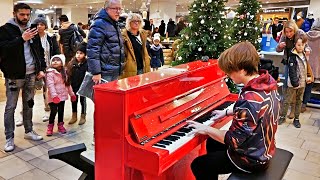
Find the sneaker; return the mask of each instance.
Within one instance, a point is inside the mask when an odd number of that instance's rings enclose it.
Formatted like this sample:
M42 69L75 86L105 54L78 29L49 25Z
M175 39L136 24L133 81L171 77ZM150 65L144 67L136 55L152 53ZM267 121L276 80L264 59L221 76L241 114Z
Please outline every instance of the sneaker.
M9 138L11 139L6 140L6 143L4 149L5 152L9 152L13 151L15 147L14 142L14 138Z
M279 125L283 124L286 120L286 118L284 117L280 117L278 122L278 126Z
M17 127L24 125L23 124L23 120L18 118L16 118L15 123Z
M42 136L38 135L35 131L32 131L24 134L24 139L35 140L33 141L38 141L43 139Z
M42 117L42 121L45 122L49 121L49 116L46 115Z
M301 128L301 123L300 125L299 119L294 119L293 123L294 127L299 128Z
M59 124L58 122L58 131L63 134L67 133L66 132L66 130L63 125L64 125L64 122L60 122Z

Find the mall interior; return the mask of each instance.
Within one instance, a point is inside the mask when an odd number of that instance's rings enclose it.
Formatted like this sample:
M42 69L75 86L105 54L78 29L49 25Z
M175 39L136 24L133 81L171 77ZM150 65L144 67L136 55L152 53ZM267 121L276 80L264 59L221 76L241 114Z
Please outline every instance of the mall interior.
M54 127L52 135L48 135L50 108L44 105L43 90L35 90L32 121L34 133L42 139L37 141L26 139L25 129L26 123L23 119L23 99L20 93L14 113L14 149L8 148L7 128L5 124L6 104L12 97L8 97L7 76L0 70L0 180L75 180L79 179L120 180L169 180L196 179L192 174L190 164L195 157L205 153L205 140L207 136L193 134L186 144L181 144L173 150L168 150L160 143L160 150L149 144L159 137L164 137L176 127L185 124L185 119L171 123L170 128L164 129L178 113L182 118L199 117L206 112L201 112L203 101L211 99L202 93L206 92L202 79L215 79L210 77L192 75L197 69L205 71L202 64L209 68L217 65L217 60L204 60L189 64L173 65L182 58L178 53L180 39L185 39L183 30L172 34L168 22L172 21L176 28L182 19L185 28L191 27L190 9L198 8L199 13L209 3L223 2L225 7L221 10L223 18L231 20L244 17L236 12L243 2L255 2L255 0L188 0L122 0L120 9L113 9L120 13L119 25L122 30L127 28L126 19L133 13L140 14L145 24L144 30L148 31L153 44L158 35L163 55L163 63L156 67L142 74L109 82L102 86L95 86L94 101L86 97L86 113L73 113L71 98L65 101L63 121L66 132L62 133L58 127ZM320 180L320 64L310 62L314 77L309 101L301 109L299 120L302 126L297 129L290 112L295 108L289 107L287 120L278 127L275 136L276 147L293 153L292 159L277 164L288 163L277 178L269 177L260 179L277 180ZM286 71L282 61L286 54L282 52L276 51L280 38L286 32L281 29L273 34L274 21L277 20L281 27L289 21L309 23L310 28L306 30L299 26L307 35L309 31L318 31L318 38L316 42L320 45L320 0L259 0L261 9L254 18L260 24L258 41L262 47L257 51L261 58L271 60L278 73L277 85L282 101L285 95ZM82 40L90 44L91 25L95 23L97 13L105 8L105 0L0 0L0 27L13 18L14 6L20 3L28 4L31 8L30 23L41 16L46 23L46 33L56 37L59 49L63 48L60 32L62 22L58 19L64 15L87 35ZM224 87L225 81L221 79L221 86L214 96L222 92L227 97L231 96L228 88ZM229 116L229 122L214 124L219 129L228 130L233 116ZM7 40L0 36L0 53L7 54L3 49ZM320 62L319 45L310 52L316 55L315 61ZM232 174L219 174L218 180L232 179ZM207 47L205 43L195 51L201 51ZM0 54L0 68L5 68L1 65L4 55ZM75 118L79 121L71 124L67 123ZM250 176L241 179L259 179ZM217 77L224 79L226 76L220 77L221 73L217 73ZM82 108L79 102L76 106L78 110ZM198 2L203 2L201 6L194 6ZM192 114L187 117L188 108ZM212 10L204 14L210 16ZM196 32L189 36L199 36ZM160 155L168 157L159 159ZM238 85L237 90L244 86ZM151 119L157 114L156 120ZM166 130L158 132L161 128ZM211 27L208 32L216 27ZM154 125L159 122L163 124Z

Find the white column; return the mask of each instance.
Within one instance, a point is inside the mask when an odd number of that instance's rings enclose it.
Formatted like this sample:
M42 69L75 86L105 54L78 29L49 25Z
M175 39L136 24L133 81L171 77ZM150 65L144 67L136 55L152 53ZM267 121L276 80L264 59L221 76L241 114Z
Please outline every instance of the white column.
M315 19L320 18L320 7L319 9L320 5L320 1L318 0L310 0L310 5L308 9L308 13L311 12L313 12L314 16Z
M0 3L1 10L0 17L0 26L4 25L9 19L13 17L13 9L14 3L13 5L13 0L1 0Z
M158 9L160 13L160 19L154 20L154 23L156 27L159 27L161 20L165 20L163 21L167 24L169 20L171 17L174 22L176 18L176 4L174 0L173 2L170 0L159 0L159 4L157 1L152 1L150 5L150 15L149 17L153 20L156 13Z
M83 24L87 24L88 22L88 9L86 8L63 8L62 10L62 14L68 15L67 16L69 19L69 21L75 24L79 23L77 22L82 22Z

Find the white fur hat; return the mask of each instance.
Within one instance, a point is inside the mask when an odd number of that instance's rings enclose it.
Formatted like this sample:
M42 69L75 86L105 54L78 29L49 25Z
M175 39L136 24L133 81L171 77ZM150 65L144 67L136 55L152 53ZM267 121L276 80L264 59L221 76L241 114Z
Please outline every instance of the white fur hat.
M160 41L160 34L159 33L155 33L153 39L153 41L158 40Z
M55 55L51 57L50 62L50 66L52 64L52 60L55 58L59 58L62 62L63 67L65 64L65 56L62 54L57 54L59 55Z

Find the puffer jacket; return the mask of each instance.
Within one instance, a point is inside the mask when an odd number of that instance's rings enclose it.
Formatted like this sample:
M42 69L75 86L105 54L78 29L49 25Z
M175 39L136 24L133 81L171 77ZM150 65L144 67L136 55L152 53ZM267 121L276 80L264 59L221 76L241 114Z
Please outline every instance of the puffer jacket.
M68 100L68 95L72 96L75 95L73 91L71 86L66 86L63 79L61 74L55 69L53 68L49 68L46 72L46 81L48 89L48 103L49 103L53 102L53 98L56 97L57 97L61 100L59 101L64 101Z
M300 86L301 87L305 87L306 83L306 77L310 77L313 82L314 77L313 76L313 75L309 62L308 62L306 57L304 53L304 59L305 57L307 67L303 66L299 66L299 61L301 65L303 63L296 50L297 49L293 49L290 57L289 58L289 73L288 86L291 87L296 87Z
M124 52L123 41L120 30L116 21L112 20L107 13L105 9L101 9L96 15L92 24L90 28L89 37L88 35L87 53L88 71L95 75L99 74L106 75L113 75L117 74L120 75L124 65L124 57L125 59Z
M308 39L308 44L313 50L310 55L309 60L310 65L312 69L313 74L315 78L320 78L320 52L320 28L313 28L307 33Z
M137 65L136 58L135 56L133 47L129 37L128 32L125 28L122 32L123 40L124 38L125 56L125 65L123 73L121 77L122 78L130 77L133 76L137 75ZM141 38L142 44L142 51L143 69L143 73L151 72L150 71L150 57L148 52L146 43L147 41L147 34L145 30L140 30L139 33Z

